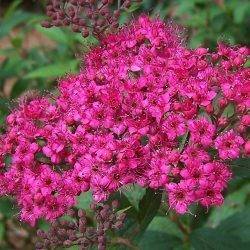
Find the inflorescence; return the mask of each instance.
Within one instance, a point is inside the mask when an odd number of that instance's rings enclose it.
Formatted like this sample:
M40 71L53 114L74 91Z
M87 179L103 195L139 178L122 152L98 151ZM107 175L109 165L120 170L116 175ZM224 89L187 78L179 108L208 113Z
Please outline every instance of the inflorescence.
M70 26L73 32L81 33L83 37L87 37L91 34L98 37L102 36L108 32L114 32L119 26L119 18L122 10L125 10L129 8L133 2L140 3L142 0L131 1L133 0L119 0L117 1L111 0L51 0L47 2L46 13L49 18L48 20L42 22L42 25L47 28L54 26L60 27L63 26Z
M114 200L111 205L91 204L90 208L95 212L94 217L95 221L91 222L92 225L90 226L88 221L88 217L83 209L70 209L67 214L70 216L71 220L63 219L58 219L57 221L53 222L49 230L49 231L38 230L37 234L40 239L36 245L36 249L55 249L55 247L63 246L66 247L75 246L79 246L80 250L88 249L92 246L96 245L99 250L103 250L106 249L106 245L109 241L108 237L107 232L117 230L122 228L125 218L125 214L121 212L117 212L118 201Z
M157 19L153 20L146 16L141 17L115 34L111 34L101 40L99 46L92 49L86 56L84 61L85 65L79 74L66 77L59 81L59 96L52 96L23 98L16 109L7 117L6 132L0 136L0 195L14 195L21 209L21 219L33 225L40 217L52 221L66 213L76 202L76 196L91 189L95 202L105 201L112 193L129 184L133 184L154 189L162 189L166 191L170 207L180 213L188 212L191 204L198 203L206 207L222 205L223 201L223 192L232 176L229 166L230 161L250 154L249 140L248 135L250 122L249 107L249 85L250 69L244 67L250 49L244 47L230 47L219 43L217 52L210 52L205 48L189 49L183 44L177 29Z

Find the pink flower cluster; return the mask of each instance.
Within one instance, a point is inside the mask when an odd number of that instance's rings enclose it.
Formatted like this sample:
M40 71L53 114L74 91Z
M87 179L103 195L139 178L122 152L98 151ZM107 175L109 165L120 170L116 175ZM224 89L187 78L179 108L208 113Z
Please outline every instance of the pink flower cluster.
M6 132L0 136L0 195L14 195L21 209L21 218L33 225L40 217L52 220L62 215L76 203L76 197L81 193L91 190L96 201L106 200L111 193L128 184L136 184L140 186L166 190L170 207L181 213L187 212L189 205L197 202L207 207L221 205L223 201L222 193L232 175L228 165L231 160L249 153L249 140L247 143L247 128L250 124L250 116L248 112L250 104L249 91L250 70L244 67L249 51L246 47L228 47L220 43L217 52L211 53L205 48L189 49L183 45L177 29L158 20L152 20L146 16L142 16L117 34L109 35L86 55L83 68L78 75L67 77L59 81L59 95L55 97L27 97L22 99L19 105L7 118ZM235 109L233 115L227 117L227 108Z

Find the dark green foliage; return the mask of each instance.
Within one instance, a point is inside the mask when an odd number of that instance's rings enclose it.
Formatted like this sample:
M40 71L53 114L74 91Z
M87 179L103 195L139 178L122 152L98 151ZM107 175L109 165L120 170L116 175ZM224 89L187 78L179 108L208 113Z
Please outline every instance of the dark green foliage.
M162 196L162 192L153 190L149 188L146 191L145 195L144 195L139 204L139 215L140 230L142 234L155 216L156 215L158 210L161 205Z

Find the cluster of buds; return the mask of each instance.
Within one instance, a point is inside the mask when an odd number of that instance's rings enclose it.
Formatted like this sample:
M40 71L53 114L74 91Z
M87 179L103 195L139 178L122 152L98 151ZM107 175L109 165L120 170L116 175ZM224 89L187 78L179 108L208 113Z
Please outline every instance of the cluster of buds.
M94 213L95 222L91 223L90 222L88 217L83 209L71 209L68 211L68 215L73 220L59 219L52 223L50 229L46 232L38 229L37 235L41 240L37 242L36 249L53 249L60 246L66 247L70 247L75 245L79 246L79 249L88 249L92 246L97 245L99 250L104 250L108 241L106 233L110 230L117 230L122 228L125 218L125 213L119 212L117 210L118 205L118 201L114 200L111 205L105 204L105 205L93 203L89 206Z
M130 7L133 1L131 0L117 0L117 9L115 6L114 8L115 2L114 0L49 0L46 9L46 13L50 20L43 21L42 26L48 28L55 26L59 27L64 26L70 26L73 32L81 33L83 37L87 37L91 34L97 37L99 37L107 32L111 32L117 29L119 25L118 21L120 16L120 12ZM134 2L141 2L141 0L137 0Z

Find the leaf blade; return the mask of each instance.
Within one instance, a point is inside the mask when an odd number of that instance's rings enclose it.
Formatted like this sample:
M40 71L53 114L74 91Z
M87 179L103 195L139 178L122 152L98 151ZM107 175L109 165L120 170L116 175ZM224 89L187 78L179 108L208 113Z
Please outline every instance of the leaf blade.
M24 76L24 79L45 78L52 77L57 77L62 76L67 73L75 73L77 70L78 61L77 60L73 60L66 63L60 63L52 64L47 66L43 66L31 72Z
M162 192L158 191L157 193L153 190L149 188L147 188L146 191L145 195L144 195L139 204L139 215L138 213L140 223L141 233L143 233L146 229L149 224L157 213L158 210L161 204L162 194Z

